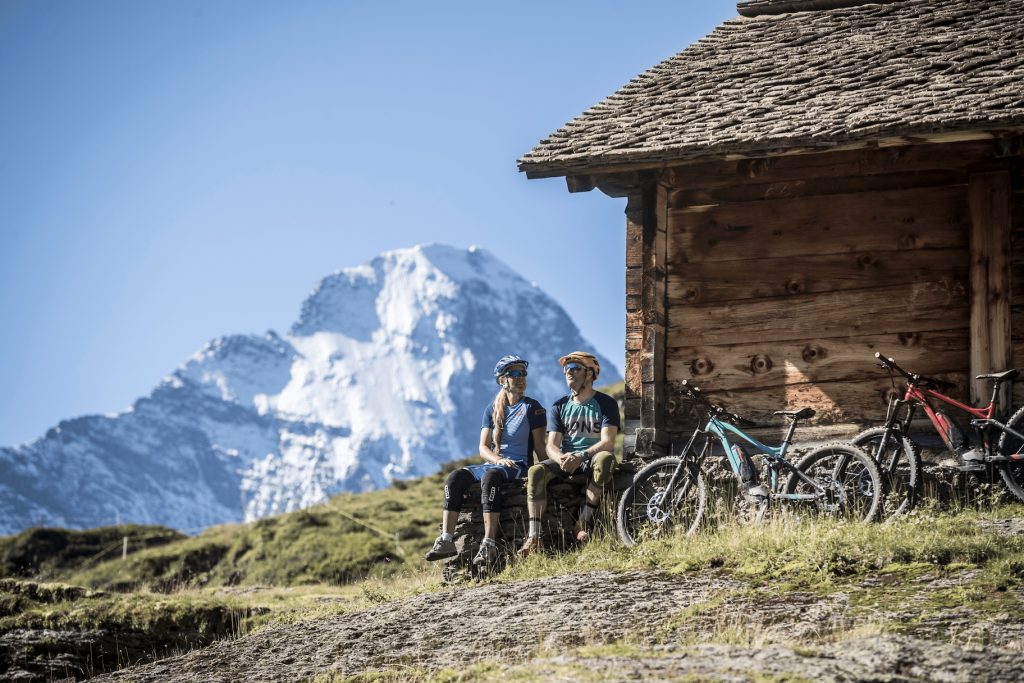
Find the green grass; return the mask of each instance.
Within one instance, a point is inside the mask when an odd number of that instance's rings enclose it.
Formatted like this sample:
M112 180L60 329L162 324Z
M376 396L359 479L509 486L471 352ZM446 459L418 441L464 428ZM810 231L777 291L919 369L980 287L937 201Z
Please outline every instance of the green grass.
M189 587L341 585L371 577L385 577L426 568L421 558L434 540L440 519L440 497L447 471L416 480L399 482L387 489L360 494L341 494L324 504L246 524L215 527L193 537L178 536L162 545L135 550L139 544L132 544L127 560L121 560L119 543L112 559L77 566L68 562L48 569L47 578L99 589L123 591L142 590L169 592Z
M162 546L187 538L184 534L168 528L156 526L123 525L83 530L70 530L55 528L32 528L15 535L0 538L0 577L50 579L67 576L70 572L88 568L114 557L119 557L122 551L123 539L127 538L129 547L132 552L142 549Z
M1000 536L979 530L980 519L1019 515L1024 511L1020 505L1008 505L985 512L920 512L882 524L870 525L829 521L807 521L784 515L761 524L745 526L729 524L703 530L690 537L680 535L649 541L627 550L610 533L599 536L580 552L554 556L538 556L509 568L507 578L536 578L576 571L584 567L615 570L658 569L681 573L719 569L756 585L760 582L784 580L797 587L827 589L838 581L844 582L873 573L909 567L944 570L979 569L993 586L1020 585L1024 563L1024 536Z
M5 579L0 581L0 633L18 629L82 630L91 629L107 629L120 632L139 632L162 634L174 631L190 633L210 639L239 633L244 620L261 611L240 600L213 596L173 595L141 593L126 595L87 590L80 587Z

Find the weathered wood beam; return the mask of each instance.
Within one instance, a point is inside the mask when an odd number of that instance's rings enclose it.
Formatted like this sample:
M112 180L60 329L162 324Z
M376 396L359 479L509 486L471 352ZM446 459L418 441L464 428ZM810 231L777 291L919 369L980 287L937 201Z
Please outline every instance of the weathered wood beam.
M588 192L594 189L595 186L593 177L588 175L570 175L565 177L568 191L571 193Z
M970 329L971 333L970 366L972 385L971 399L977 403L987 400L989 383L973 379L977 375L1008 369L1011 360L1010 273L1010 245L1011 223L1010 203L1011 187L1009 170L973 173L969 179L968 194L971 220L970 235ZM1008 397L1009 388L1005 388L1004 402Z
M636 430L640 425L642 382L640 377L640 356L643 346L643 322L641 306L642 302L641 292L643 267L643 192L636 192L628 196L626 211L626 258L625 287L626 291L625 370L624 430L624 451L628 453L636 452Z
M687 380L712 389L753 390L799 383L830 381L856 382L873 381L888 376L873 363L873 353L878 351L914 371L927 375L958 374L965 378L969 362L969 340L964 315L962 326L940 331L808 338L775 343L754 339L736 343L698 346L671 346L668 350L667 378L670 382Z
M703 261L686 262L683 254L676 252L670 256L669 310L705 304L725 304L751 299L782 297L889 286L895 290L916 283L942 278L966 282L968 277L968 265L963 248L924 249L868 250L837 254L766 256L760 249L749 258L727 262Z
M685 339L688 346L715 345L734 343L740 340L757 340L765 343L848 336L930 332L964 326L970 317L968 292L965 283L945 279L929 282L920 282L901 288L897 296L889 286L739 301L723 304L708 304L673 308L668 331L674 340Z
M667 189L661 185L647 184L638 198L642 209L637 217L640 221L640 311L627 311L627 319L635 322L638 317L642 326L641 348L633 354L632 362L627 362L628 382L640 386L640 426L636 430L635 452L645 455L664 454L670 441L665 426L665 382L667 327L667 220ZM638 199L631 198L634 207Z
M697 165L710 162L727 162L797 156L829 155L838 152L866 150L872 151L898 147L921 146L939 146L957 143L983 141L998 144L1003 140L1021 135L1024 126L1012 126L996 130L970 130L919 134L895 135L882 138L836 144L834 140L821 146L803 145L793 145L742 150L719 149L710 153L706 150L668 150L658 158L589 163L560 166L544 164L520 164L519 168L529 179L583 175L595 176L640 171L661 171L690 164Z
M692 188L736 190L738 186L755 184L806 183L820 187L836 178L841 183L855 183L849 186L856 191L856 183L869 183L872 175L906 174L977 170L987 162L995 162L1002 152L998 140L987 139L939 145L909 145L838 151L801 155L782 155L766 157L728 160L721 159L677 164L667 171L667 180L675 189L684 191ZM966 176L959 181L966 183Z

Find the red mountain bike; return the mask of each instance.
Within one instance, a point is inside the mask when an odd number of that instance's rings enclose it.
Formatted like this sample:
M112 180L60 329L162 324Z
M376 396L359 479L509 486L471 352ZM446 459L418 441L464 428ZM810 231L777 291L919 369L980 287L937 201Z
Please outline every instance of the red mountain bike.
M883 485L888 493L886 503L889 514L899 514L912 508L919 493L921 478L920 447L910 439L909 429L918 407L922 408L946 446L958 459L962 472L985 473L991 467L999 471L1005 485L1016 498L1024 502L1024 408L1019 409L1004 423L996 419L999 390L1002 384L1017 378L1021 371L1013 369L998 373L979 375L976 379L988 379L993 381L992 397L986 407L975 409L939 392L956 387L948 382L905 371L892 359L875 353L878 364L889 371L891 376L902 375L907 383L902 399L897 392L891 400L884 425L861 432L852 441L875 457L882 474ZM977 436L974 447L954 421L943 411L934 407L933 401L945 403L971 416L970 424Z

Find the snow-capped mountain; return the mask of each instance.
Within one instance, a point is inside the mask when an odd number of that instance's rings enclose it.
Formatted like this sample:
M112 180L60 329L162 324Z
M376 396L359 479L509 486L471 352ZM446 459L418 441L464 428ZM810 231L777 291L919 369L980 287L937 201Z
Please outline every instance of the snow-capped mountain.
M124 522L159 523L190 531L223 522L249 520L318 503L341 491L358 491L386 486L391 480L431 474L443 463L476 452L482 412L497 390L492 374L494 362L505 353L518 353L531 361L528 394L548 405L566 390L556 359L570 350L590 348L570 318L555 301L483 249L430 245L384 253L367 265L343 270L324 278L302 305L300 316L287 335L238 335L214 339L123 414L66 419L30 445L0 449L0 533L12 533L32 525L87 527ZM621 379L607 359L602 358L602 384Z

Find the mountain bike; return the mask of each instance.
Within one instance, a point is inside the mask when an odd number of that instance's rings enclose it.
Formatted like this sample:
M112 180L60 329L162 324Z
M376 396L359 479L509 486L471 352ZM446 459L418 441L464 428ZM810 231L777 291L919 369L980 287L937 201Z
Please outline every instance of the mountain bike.
M799 505L816 513L860 521L875 521L881 508L881 475L875 462L867 453L848 443L829 443L812 450L795 465L786 459L798 421L815 416L810 407L797 411L775 411L774 415L783 416L791 422L786 435L779 447L768 446L743 431L758 425L709 402L699 389L684 380L680 391L706 418L706 423L697 426L678 456L668 456L653 461L637 472L631 485L620 499L616 517L618 533L628 547L643 539L662 535L672 527L691 535L700 526L707 506L707 494L702 465L711 454L716 443L721 446L733 472L745 488L745 498L762 514L773 502L786 502ZM761 454L767 477L764 484L759 483L759 473L750 457L733 439L740 439Z
M903 370L893 359L874 353L878 364L889 372L895 388L895 376L900 375L907 381L904 393L895 392L890 400L884 424L860 433L851 441L872 454L883 472L883 484L888 487L887 504L893 508L893 514L904 512L912 508L919 494L921 475L920 449L910 436L910 427L918 408L923 409L946 447L960 462L959 470L976 474L986 473L992 467L999 471L1005 486L1015 497L1024 502L1024 407L1017 411L1004 423L997 419L1000 389L1003 384L1017 378L1021 371L1013 369L1002 372L978 375L976 379L992 380L992 393L987 406L978 408L967 405L942 393L956 387L952 383ZM971 416L970 425L974 431L976 446L972 447L971 442L949 415L933 406L933 401L941 402Z

